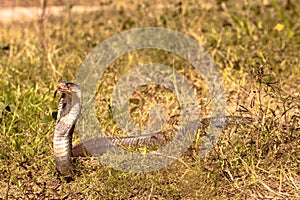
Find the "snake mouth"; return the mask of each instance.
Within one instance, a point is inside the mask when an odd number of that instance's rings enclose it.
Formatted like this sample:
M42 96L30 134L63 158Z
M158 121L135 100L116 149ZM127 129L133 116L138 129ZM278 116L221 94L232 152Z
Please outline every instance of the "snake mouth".
M66 93L67 91L67 87L65 83L66 82L59 82L56 87L56 89L54 93L54 98L55 98L58 92Z

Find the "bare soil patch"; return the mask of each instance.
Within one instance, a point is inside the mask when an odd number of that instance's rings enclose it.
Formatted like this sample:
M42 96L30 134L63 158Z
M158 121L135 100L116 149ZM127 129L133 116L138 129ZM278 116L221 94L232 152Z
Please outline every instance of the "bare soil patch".
M0 22L7 23L11 23L15 21L27 21L39 19L42 15L44 10L40 7L3 7L5 8L0 8ZM66 10L66 6L50 6L45 9L45 16L58 16L64 14ZM73 6L72 8L72 12L79 13L87 12L96 11L103 8L104 7L96 6L81 6L77 5L79 6Z

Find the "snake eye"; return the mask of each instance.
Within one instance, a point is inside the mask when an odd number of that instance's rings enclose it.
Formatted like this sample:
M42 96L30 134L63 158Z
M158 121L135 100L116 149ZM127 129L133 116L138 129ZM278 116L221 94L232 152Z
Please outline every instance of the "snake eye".
M69 86L67 87L72 86L75 84L71 82L65 82L66 86Z

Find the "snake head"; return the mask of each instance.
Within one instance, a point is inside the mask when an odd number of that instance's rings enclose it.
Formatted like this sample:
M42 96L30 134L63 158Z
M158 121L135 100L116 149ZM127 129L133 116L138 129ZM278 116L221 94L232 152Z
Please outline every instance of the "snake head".
M57 84L56 92L57 91L59 91L63 93L70 93L72 92L74 87L76 84L71 82L61 81Z
M57 85L56 90L54 96L55 97L58 91L62 93L68 94L72 94L70 93L75 92L81 89L79 87L77 84L70 82L64 81L60 81Z

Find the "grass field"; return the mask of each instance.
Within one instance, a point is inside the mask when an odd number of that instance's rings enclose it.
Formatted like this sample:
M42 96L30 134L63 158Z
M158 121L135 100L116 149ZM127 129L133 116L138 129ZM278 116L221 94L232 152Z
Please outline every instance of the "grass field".
M234 1L230 0L203 1L190 0L165 3L146 1L140 3L129 1L107 2L101 5L98 12L72 13L72 5L67 5L63 16L45 16L43 21L3 23L0 27L0 108L0 198L7 199L180 199L300 199L300 34L300 4L295 0ZM160 170L148 173L126 173L103 165L92 158L82 158L75 163L76 173L72 180L67 180L57 174L55 167L52 144L55 125L55 120L52 116L57 110L58 98L53 97L58 81L63 80L74 81L81 64L89 52L102 41L120 32L134 28L151 26L169 28L185 34L193 38L208 51L222 74L227 100L226 112L230 115L250 116L256 120L251 124L237 124L224 129L218 142L206 158L199 157L197 150L200 144L196 142L180 159L169 166ZM170 53L150 49L133 52L123 56L107 69L99 83L97 97L97 110L101 127L110 135L124 134L119 131L112 117L110 109L111 95L114 85L124 72L140 63L159 62L173 67L187 78L195 90L201 110L201 117L208 115L210 111L209 100L201 74L196 73L192 66ZM148 106L155 102L164 103L168 109L168 118L178 106L173 94L162 88L152 85L139 88L130 102L133 118L142 125L147 123L149 111Z

